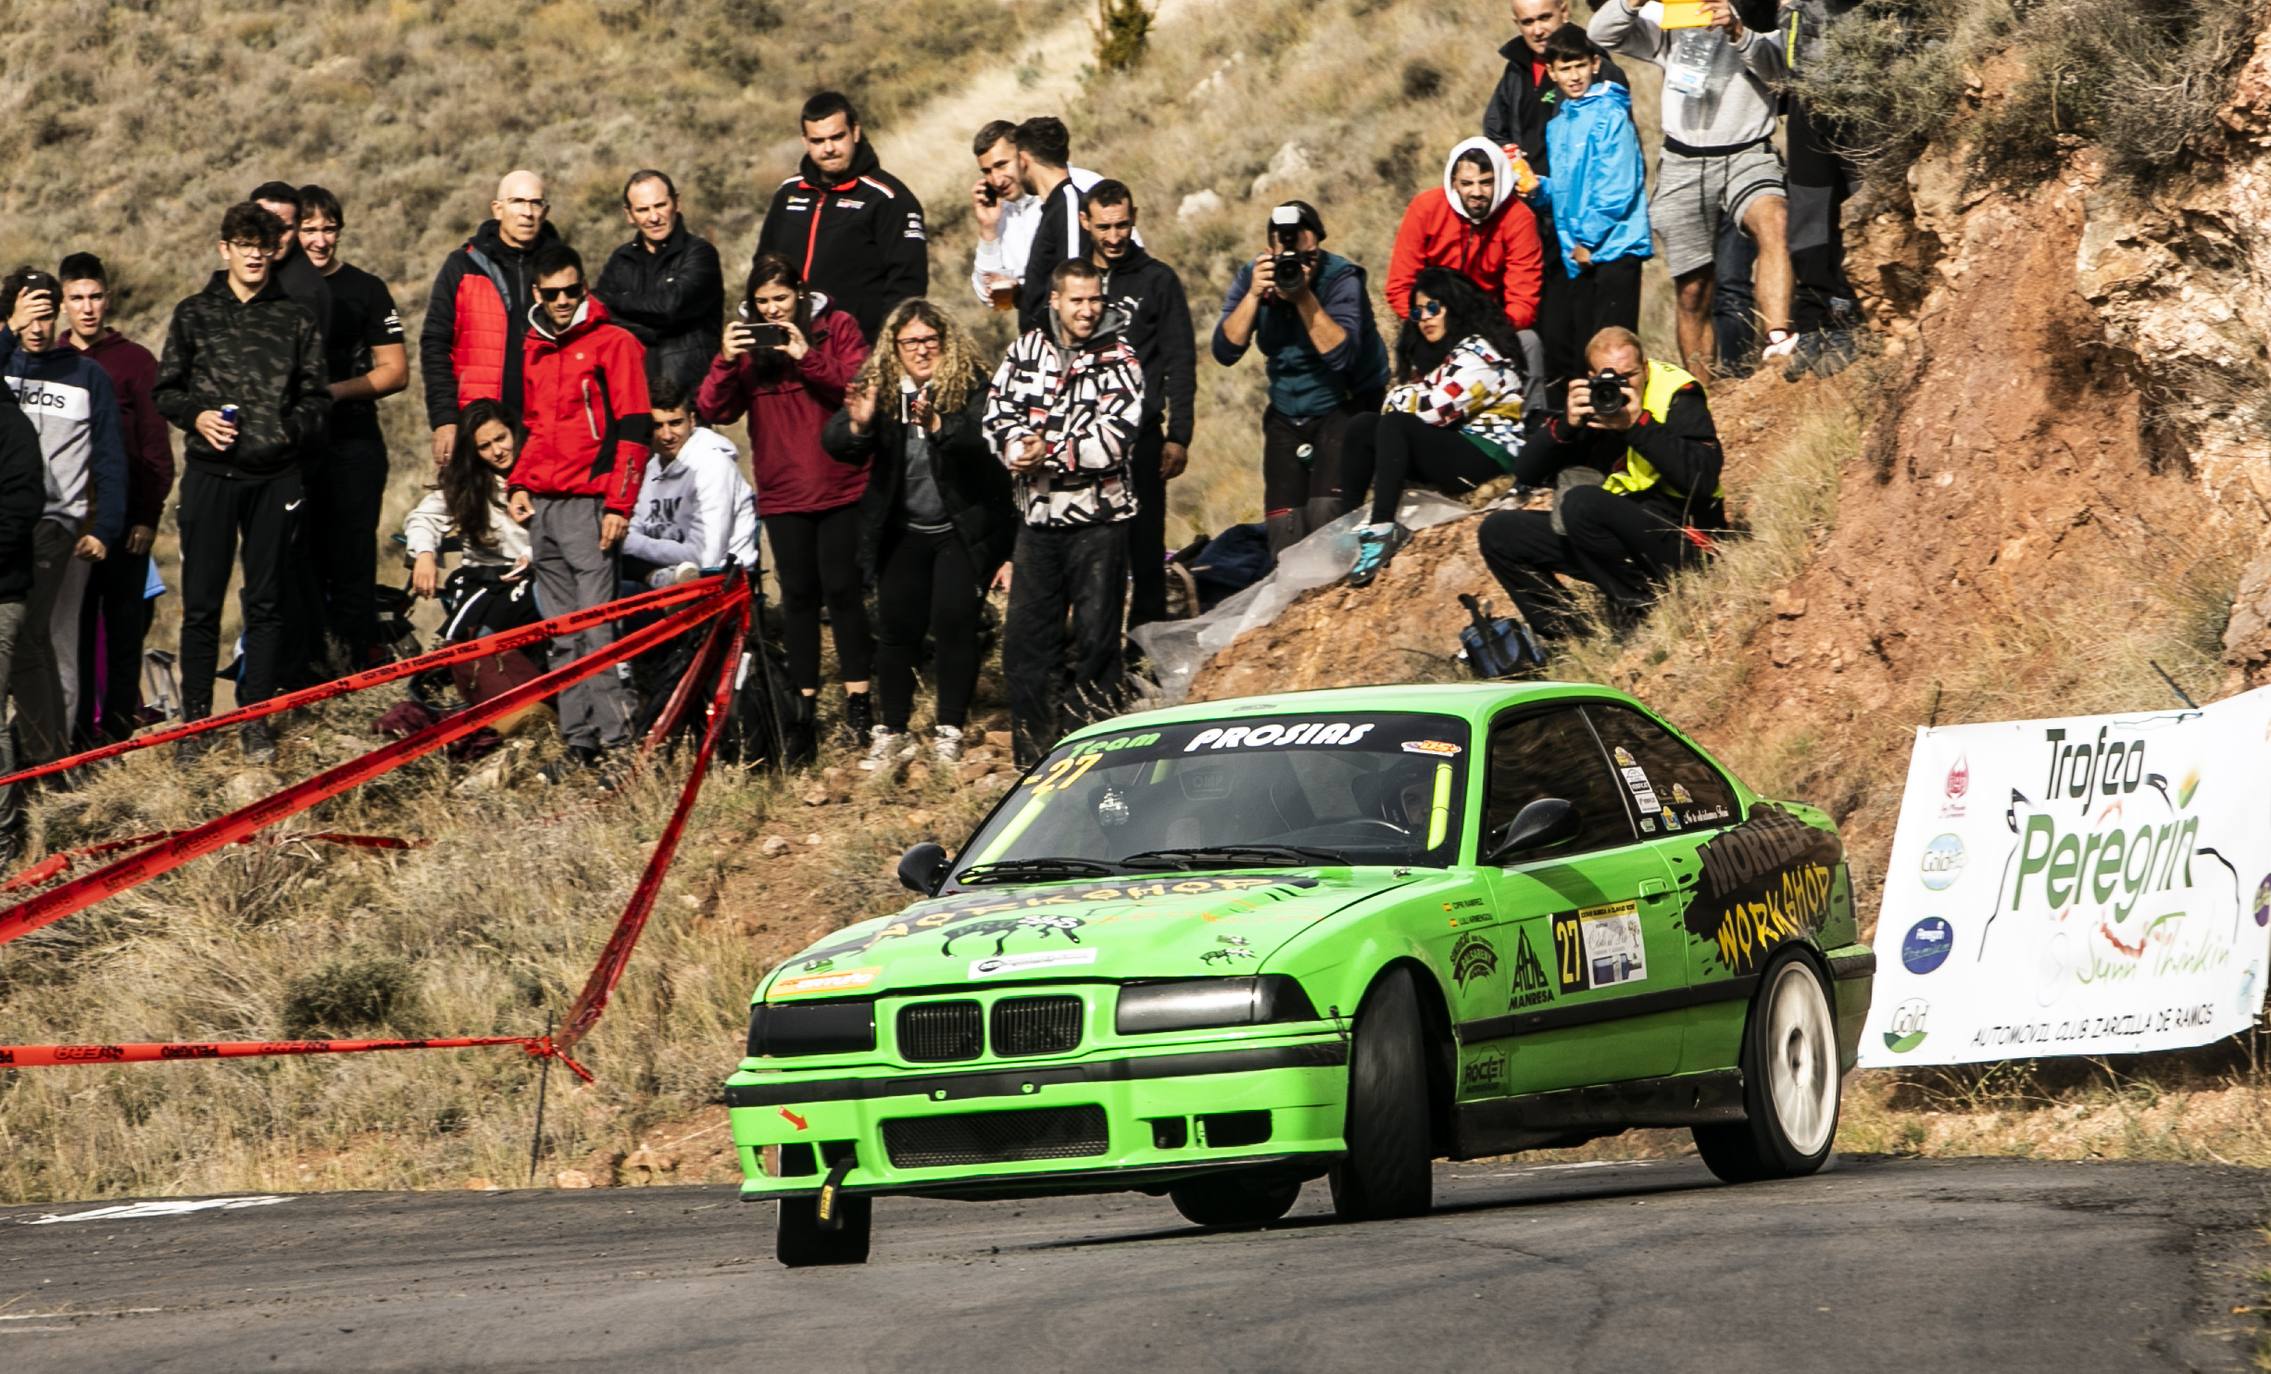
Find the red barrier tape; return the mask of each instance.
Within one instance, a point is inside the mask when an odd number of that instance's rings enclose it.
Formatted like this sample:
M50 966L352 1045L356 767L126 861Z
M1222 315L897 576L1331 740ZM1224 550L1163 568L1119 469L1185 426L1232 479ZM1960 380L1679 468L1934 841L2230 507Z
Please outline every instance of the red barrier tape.
M614 666L715 617L741 612L751 599L746 579L736 579L711 598L628 634L602 650L584 656L407 737L336 766L252 804L202 824L0 912L0 945L16 939L289 817L479 729L483 725Z
M141 1043L31 1046L0 1046L0 1068L79 1066L91 1064L169 1062L264 1056L312 1055L423 1049L446 1049L517 1045L538 1057L556 1057L585 1080L592 1081L589 1071L552 1047L546 1037L457 1037L414 1040L314 1040L290 1041Z
M0 777L0 787L52 774L397 681L420 673L569 634L636 614L696 601L719 593L727 575L719 574L549 618L536 624L437 649L412 658L351 674L327 683L285 694L221 715L160 730Z
M166 830L104 842L53 855L0 882L0 894L38 888L66 872L78 861L123 850L136 849L185 833L177 830ZM247 836L236 843L243 844L258 838L274 845L306 840L364 849L405 851L425 847L431 842L423 839L407 840L395 837L334 832L297 832L273 836Z

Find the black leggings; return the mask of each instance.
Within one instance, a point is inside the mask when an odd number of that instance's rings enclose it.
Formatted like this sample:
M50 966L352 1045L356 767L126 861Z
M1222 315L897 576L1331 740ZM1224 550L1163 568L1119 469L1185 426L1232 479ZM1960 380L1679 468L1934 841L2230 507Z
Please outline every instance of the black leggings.
M1395 520L1397 506L1407 485L1413 483L1448 493L1470 490L1503 475L1506 470L1459 430L1436 427L1413 415L1401 413L1359 415L1350 422L1342 451L1342 510L1357 510L1368 488L1372 488L1371 524L1387 524Z
M908 729L914 694L914 667L926 630L933 640L937 724L960 728L965 722L979 672L979 612L983 594L968 550L960 536L951 530L937 533L902 531L880 570L878 593L877 691L881 722L893 731Z
M864 681L870 677L873 648L864 602L858 554L860 520L856 503L824 511L763 515L761 523L772 549L775 573L780 585L792 682L802 691L816 691L820 683L820 609L825 601L843 681Z

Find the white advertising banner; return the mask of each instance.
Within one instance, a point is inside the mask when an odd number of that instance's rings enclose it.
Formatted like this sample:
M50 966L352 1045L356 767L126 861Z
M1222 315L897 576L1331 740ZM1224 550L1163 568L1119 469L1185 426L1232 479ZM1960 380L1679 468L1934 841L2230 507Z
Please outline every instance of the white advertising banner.
M1863 1067L1906 1067L2068 1055L2132 1053L2200 1045L2247 1029L2263 1006L2271 928L2271 688L2196 710L1920 729L1913 752L1877 926L1874 994L1859 1057Z

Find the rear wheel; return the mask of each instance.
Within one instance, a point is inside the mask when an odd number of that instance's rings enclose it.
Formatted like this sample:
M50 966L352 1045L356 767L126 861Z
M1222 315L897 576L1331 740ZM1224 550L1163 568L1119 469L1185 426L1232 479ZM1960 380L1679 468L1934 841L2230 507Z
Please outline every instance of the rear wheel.
M872 1228L873 1198L839 1194L835 1200L841 1223L835 1230L824 1229L818 1219L818 1197L787 1197L780 1200L776 1237L776 1260L785 1267L861 1264L868 1261Z
M1283 1217L1297 1201L1301 1186L1298 1181L1274 1180L1237 1173L1227 1173L1199 1178L1170 1188L1169 1197L1180 1214L1196 1225L1218 1227L1264 1226Z
M1359 1012L1354 1030L1345 1128L1346 1156L1331 1170L1330 1185L1336 1215L1344 1221L1362 1221L1425 1214L1432 1204L1432 1171L1425 1058L1417 996L1409 969L1397 968L1376 983Z
M1828 1157L1840 1114L1840 1074L1834 1026L1822 977L1810 959L1793 952L1769 968L1745 1026L1742 1065L1746 1122L1695 1127L1693 1132L1699 1154L1714 1174L1730 1183L1802 1176L1816 1171Z

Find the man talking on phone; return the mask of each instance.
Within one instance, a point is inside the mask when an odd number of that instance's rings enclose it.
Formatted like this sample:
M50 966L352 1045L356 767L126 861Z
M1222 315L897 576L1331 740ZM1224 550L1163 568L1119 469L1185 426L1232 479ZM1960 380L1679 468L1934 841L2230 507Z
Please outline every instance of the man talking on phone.
M1514 472L1522 484L1559 488L1553 511L1499 511L1485 518L1478 533L1481 555L1541 641L1571 633L1577 615L1555 576L1565 573L1598 586L1607 600L1611 627L1625 629L1644 616L1664 578L1706 556L1726 522L1721 476L1722 452L1701 382L1677 367L1647 358L1639 337L1619 326L1599 330L1585 350L1588 373L1570 382L1565 407L1517 457Z

